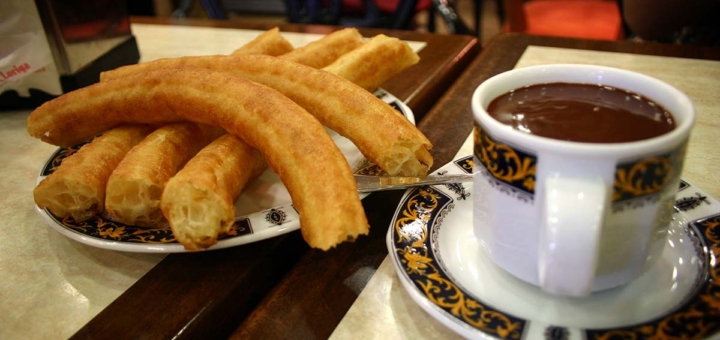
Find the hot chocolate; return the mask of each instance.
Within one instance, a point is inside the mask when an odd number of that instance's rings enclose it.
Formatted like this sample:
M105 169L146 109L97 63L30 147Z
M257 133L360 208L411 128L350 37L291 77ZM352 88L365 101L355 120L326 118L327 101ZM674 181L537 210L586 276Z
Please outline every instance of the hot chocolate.
M603 85L560 83L547 83L527 86L513 90L494 99L486 110L493 118L520 131L536 135L560 140L593 143L617 143L638 141L655 137L666 133L674 129L676 125L674 118L666 109L645 97L625 90Z

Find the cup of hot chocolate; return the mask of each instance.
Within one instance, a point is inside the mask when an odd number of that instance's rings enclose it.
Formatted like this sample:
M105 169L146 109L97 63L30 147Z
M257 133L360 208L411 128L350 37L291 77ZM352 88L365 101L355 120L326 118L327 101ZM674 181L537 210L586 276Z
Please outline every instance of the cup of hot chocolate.
M661 255L674 209L674 198L678 187L688 139L695 119L694 108L688 97L673 87L657 79L626 70L590 65L561 64L536 66L512 70L488 79L477 88L472 97L472 108L475 120L474 143L474 232L486 255L496 264L518 278L553 294L579 297L625 284L640 276Z

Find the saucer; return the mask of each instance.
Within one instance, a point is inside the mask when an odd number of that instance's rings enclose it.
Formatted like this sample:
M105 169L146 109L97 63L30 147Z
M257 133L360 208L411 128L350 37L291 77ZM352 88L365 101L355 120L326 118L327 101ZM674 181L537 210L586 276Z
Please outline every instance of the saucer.
M251 243L274 237L300 229L299 216L292 203L289 193L274 170L268 169L244 189L242 194L235 203L236 220L229 231L219 236L217 243L207 250L216 250ZM167 253L186 252L184 246L177 242L169 225L165 224L151 227L141 227L123 224L105 215L98 215L81 222L75 221L70 217L63 218L55 215L46 209L42 209L35 205L35 210L45 223L64 236L87 245L100 248L128 252L155 253ZM352 141L327 128L328 133L345 157L356 174L371 175L382 175L382 169L365 159ZM60 165L63 159L77 152L83 144L67 148L60 148L52 154L39 173L35 183L40 182ZM412 110L395 96L382 89L374 90L374 95L388 104L405 117L414 125L415 121ZM360 199L370 194L362 193Z
M668 233L668 241L660 258L639 278L624 286L599 292L582 299L548 295L539 288L521 281L493 264L480 247L473 233L472 220L472 184L457 184L419 187L407 190L399 205L387 234L387 246L400 280L412 299L429 314L463 337L482 339L617 339L673 338L696 339L720 336L720 203L690 183L682 180L676 202L676 212ZM472 172L472 156L459 159L438 170L438 174Z

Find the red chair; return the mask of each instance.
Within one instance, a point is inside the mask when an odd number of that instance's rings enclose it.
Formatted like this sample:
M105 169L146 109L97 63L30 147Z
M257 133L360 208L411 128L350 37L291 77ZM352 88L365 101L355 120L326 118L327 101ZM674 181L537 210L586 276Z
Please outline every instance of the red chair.
M341 0L342 11L346 14L360 14L365 18L361 20L341 19L340 24L346 26L369 27L379 27L395 29L413 29L413 16L418 12L429 8L433 5L431 0Z
M616 0L532 0L528 1L518 0L504 0L505 20L503 27L504 32L519 32L534 35L557 36L604 40L619 40L625 38L620 11Z

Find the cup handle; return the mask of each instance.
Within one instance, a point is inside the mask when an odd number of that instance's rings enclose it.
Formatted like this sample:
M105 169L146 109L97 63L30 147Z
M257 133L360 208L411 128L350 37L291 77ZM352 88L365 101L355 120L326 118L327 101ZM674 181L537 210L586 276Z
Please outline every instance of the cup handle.
M599 242L606 206L608 190L602 178L588 179L566 178L546 178L545 183L545 204L542 217L543 224L540 232L539 267L539 282L542 289L553 294L581 297L592 293L598 254Z

